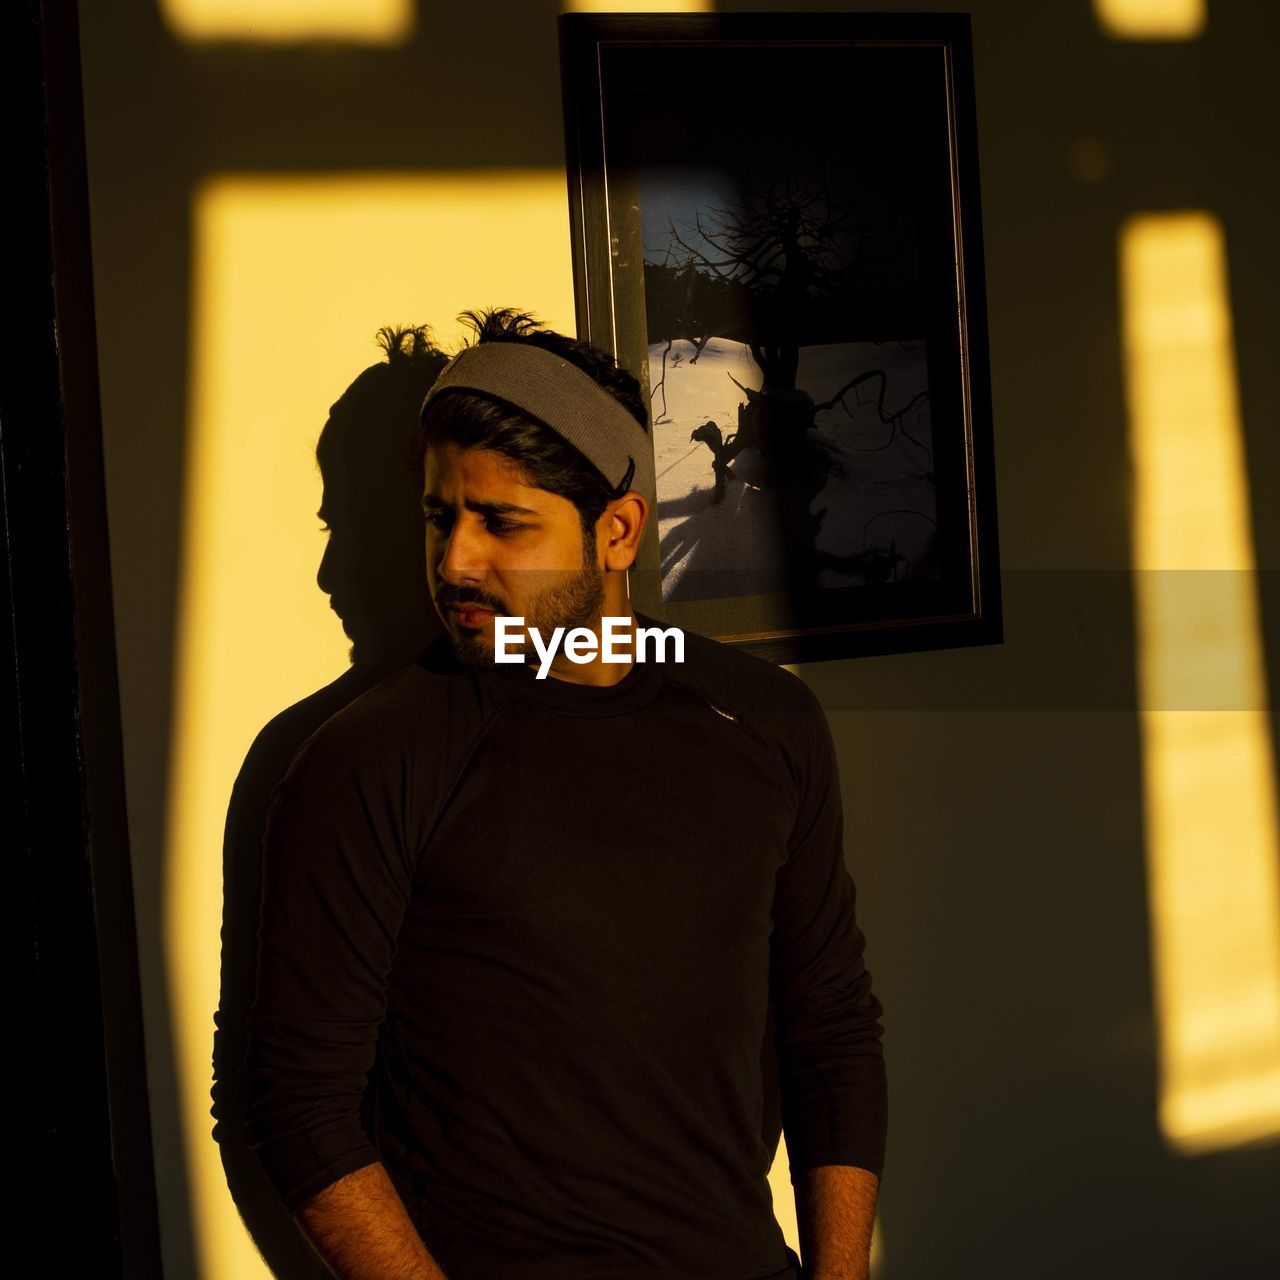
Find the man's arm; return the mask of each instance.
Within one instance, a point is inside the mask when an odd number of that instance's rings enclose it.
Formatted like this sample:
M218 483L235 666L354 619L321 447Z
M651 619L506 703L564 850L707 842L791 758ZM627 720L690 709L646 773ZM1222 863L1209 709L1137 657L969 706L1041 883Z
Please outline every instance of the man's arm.
M844 860L842 805L836 755L826 718L814 695L803 686L791 746L797 789L796 817L775 890L771 944L771 980L775 1004L781 1111L800 1226L803 1265L809 1280L864 1280L868 1273L871 1231L887 1136L887 1085L881 1038L881 1006L871 989L871 976L863 961L865 939L855 920L856 890Z
M247 1027L248 1136L284 1205L327 1263L344 1280L405 1280L439 1276L399 1197L362 1122L362 1103L387 1005L387 981L416 870L416 838L405 830L402 798L408 792L403 763L358 725L332 720L303 744L272 796L265 828L256 992ZM420 1270L402 1269L408 1257Z
M874 1173L854 1166L831 1165L814 1167L801 1172L794 1185L802 1256L807 1280L868 1280L871 1239L879 1181Z
M295 1221L337 1280L446 1280L445 1275L429 1253L382 1163L374 1163L347 1175L319 1193L296 1212Z

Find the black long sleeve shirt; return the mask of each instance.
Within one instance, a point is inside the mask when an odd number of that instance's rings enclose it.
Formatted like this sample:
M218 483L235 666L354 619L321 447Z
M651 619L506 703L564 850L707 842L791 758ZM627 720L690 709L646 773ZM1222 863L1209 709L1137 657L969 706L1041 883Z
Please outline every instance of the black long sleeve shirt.
M607 688L534 677L532 666L459 667L442 642L328 719L302 746L273 794L265 837L257 993L248 1024L249 1135L290 1212L340 1177L381 1159L429 1248L451 1280L631 1280L655 1276L749 1280L792 1275L767 1182L761 1055L768 1003L773 1000L781 1110L793 1183L805 1167L840 1163L882 1172L887 1098L879 1019L844 853L836 758L823 710L801 680L765 661L687 631L685 663L640 663Z

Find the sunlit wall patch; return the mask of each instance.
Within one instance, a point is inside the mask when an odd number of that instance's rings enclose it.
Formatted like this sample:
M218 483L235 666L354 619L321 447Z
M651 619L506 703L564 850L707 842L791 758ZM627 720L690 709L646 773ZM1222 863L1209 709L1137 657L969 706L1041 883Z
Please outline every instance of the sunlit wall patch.
M331 407L352 380L384 357L373 340L379 327L404 321L430 324L440 345L451 348L467 332L454 318L465 309L494 302L529 309L559 332L576 332L563 168L537 170L298 175L221 174L201 182L193 196L188 402L185 409L185 458L162 899L166 1011L148 1011L148 1036L172 1035L188 1186L175 1179L159 1195L189 1195L199 1280L267 1280L270 1274L232 1201L218 1147L210 1137L210 1055L220 982L223 839L232 787L250 746L267 721L347 671L349 642L316 579L325 541L314 521L323 491L314 449Z
M320 41L364 45L398 45L406 42L414 29L418 5L415 0L223 0L160 0L159 8L164 22L177 37L194 42L227 41L277 44Z
M560 11L568 13L649 13L716 12L715 0L561 0Z
M1275 768L1239 407L1223 234L1218 220L1205 212L1133 215L1122 227L1119 245L1124 364L1133 483L1132 531L1137 673L1153 971L1159 1051L1159 1126L1168 1143L1184 1151L1214 1149L1280 1134L1280 895Z
M1118 39L1147 40L1184 40L1196 38L1203 34L1207 21L1206 0L1094 0L1095 17L1106 34Z

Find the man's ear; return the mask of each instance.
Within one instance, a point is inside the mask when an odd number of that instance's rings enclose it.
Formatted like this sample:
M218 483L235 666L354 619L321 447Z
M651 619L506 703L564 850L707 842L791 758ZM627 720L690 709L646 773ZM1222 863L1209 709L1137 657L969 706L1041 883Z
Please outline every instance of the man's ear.
M602 517L607 523L607 540L604 547L605 563L604 567L609 570L622 571L630 568L634 561L649 509L647 501L642 494L635 490L629 490L611 503Z

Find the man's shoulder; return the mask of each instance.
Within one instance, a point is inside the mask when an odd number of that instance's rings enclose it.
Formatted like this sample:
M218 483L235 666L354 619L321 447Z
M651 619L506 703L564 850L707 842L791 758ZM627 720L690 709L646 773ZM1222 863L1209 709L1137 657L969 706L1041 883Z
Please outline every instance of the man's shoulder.
M819 702L806 683L792 672L746 650L683 627L685 642L683 663L667 665L667 680L701 694L721 709L746 719L758 730L786 739L792 737L797 723L823 715ZM643 625L671 626L675 624L637 614Z
M385 768L398 761L420 765L435 761L444 764L467 747L495 709L491 684L476 679L473 672L451 660L447 646L435 641L415 659L394 669L322 722L300 746L294 758L295 767L302 760L311 769L337 768L348 774Z

